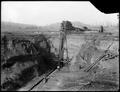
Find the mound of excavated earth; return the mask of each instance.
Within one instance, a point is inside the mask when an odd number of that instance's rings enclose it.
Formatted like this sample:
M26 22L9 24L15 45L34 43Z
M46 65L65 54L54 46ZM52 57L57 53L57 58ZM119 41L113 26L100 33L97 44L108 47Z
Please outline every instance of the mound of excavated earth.
M15 37L12 35L6 35L1 38L1 73L1 90L14 90L23 86L34 77L37 76L39 76L49 70L53 68L56 64L53 59L55 57L53 53L50 52L51 47L50 46L49 42L47 40L44 35L40 35L36 37L33 38L33 41L20 37L22 38Z

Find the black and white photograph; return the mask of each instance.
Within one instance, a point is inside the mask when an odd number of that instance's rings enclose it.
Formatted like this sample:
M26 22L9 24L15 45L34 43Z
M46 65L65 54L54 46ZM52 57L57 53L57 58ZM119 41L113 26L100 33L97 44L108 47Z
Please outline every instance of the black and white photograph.
M119 89L119 17L119 12L111 8L106 8L104 9L100 8L94 3L90 1L2 1L1 4L1 91L118 91ZM101 5L101 6L106 3L102 3Z

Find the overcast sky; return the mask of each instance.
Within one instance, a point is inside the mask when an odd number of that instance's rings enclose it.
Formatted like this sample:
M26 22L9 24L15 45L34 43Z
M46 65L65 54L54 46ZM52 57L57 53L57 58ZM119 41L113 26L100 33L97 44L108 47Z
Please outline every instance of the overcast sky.
M78 21L86 24L95 25L104 24L104 25L112 23L113 24L117 24L118 22L117 13L113 14L105 14L96 9L89 1L74 1L76 2L71 1L67 2L63 1L64 2L52 1L39 1L32 2L18 1L14 2L16 1L4 2L6 1L2 2L1 11L2 15L1 17L2 21L16 22L19 23L30 24L41 25L41 26L49 24L58 22L62 22L63 20Z

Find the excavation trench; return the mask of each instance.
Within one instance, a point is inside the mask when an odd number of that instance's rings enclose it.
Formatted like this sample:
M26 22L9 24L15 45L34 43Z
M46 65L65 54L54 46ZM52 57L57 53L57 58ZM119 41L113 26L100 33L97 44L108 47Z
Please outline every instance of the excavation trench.
M85 43L81 37L79 36L74 36L79 39L76 42L76 39L68 38L68 45L67 43L68 48L68 52L70 57L74 56L74 57L70 63L64 67L58 72L53 74L45 85L41 86L38 82L38 84L35 88L35 90L33 87L32 91L45 91L52 90L56 91L58 90L63 91L67 91L71 90L75 91L88 90L117 90L118 86L117 84L118 78L118 73L116 69L118 70L118 59L112 59L104 61L102 61L90 70L91 71L85 72L81 70L94 62L88 62L90 61L94 61L101 56L104 50L99 50L89 44L84 44ZM20 44L15 46L18 48L19 46L19 49L17 49L10 51L12 54L6 55L8 56L6 62L8 63L2 65L4 71L3 74L7 77L3 77L4 80L8 80L7 82L2 81L4 82L3 83L6 87L7 88L2 90L16 90L9 87L11 83L14 88L22 88L21 91L27 91L37 83L40 78L39 76L48 72L54 68L57 64L57 58L54 54L50 52L50 49L45 48L45 47L49 46L49 44L45 45L43 41L39 41L35 40L32 45L26 47L31 47L31 49L24 50L20 50L20 48L22 49ZM33 79L33 81L31 82L23 83L27 81L28 80L25 79L29 79L28 81ZM57 40L54 44L59 46L59 45ZM13 85L11 81L9 82L9 79L13 81ZM41 49L42 45L44 48L46 49ZM15 53L15 51L19 52L20 53ZM111 70L108 66L112 67ZM19 87L14 87L17 85ZM41 42L41 46L39 46L40 44ZM34 51L34 54L30 54L33 53ZM6 75L4 73L6 72ZM28 78L32 77L31 78L31 79ZM9 52L8 50L7 53ZM13 55L15 56L10 56ZM29 85L32 84L34 85ZM82 47L83 44L83 48Z

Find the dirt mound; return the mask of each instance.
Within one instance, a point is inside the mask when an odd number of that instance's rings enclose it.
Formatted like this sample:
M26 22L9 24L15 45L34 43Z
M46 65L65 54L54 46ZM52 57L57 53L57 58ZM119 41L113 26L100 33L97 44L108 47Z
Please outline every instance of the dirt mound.
M6 35L1 38L1 72L2 70L1 74L1 78L2 82L1 83L2 90L14 90L22 86L32 79L33 77L38 76L55 67L57 62L54 61L54 59L55 55L52 53L50 51L51 48L49 43L47 39L44 35L40 35L32 38L33 40L23 38L13 37L13 34L12 37Z

